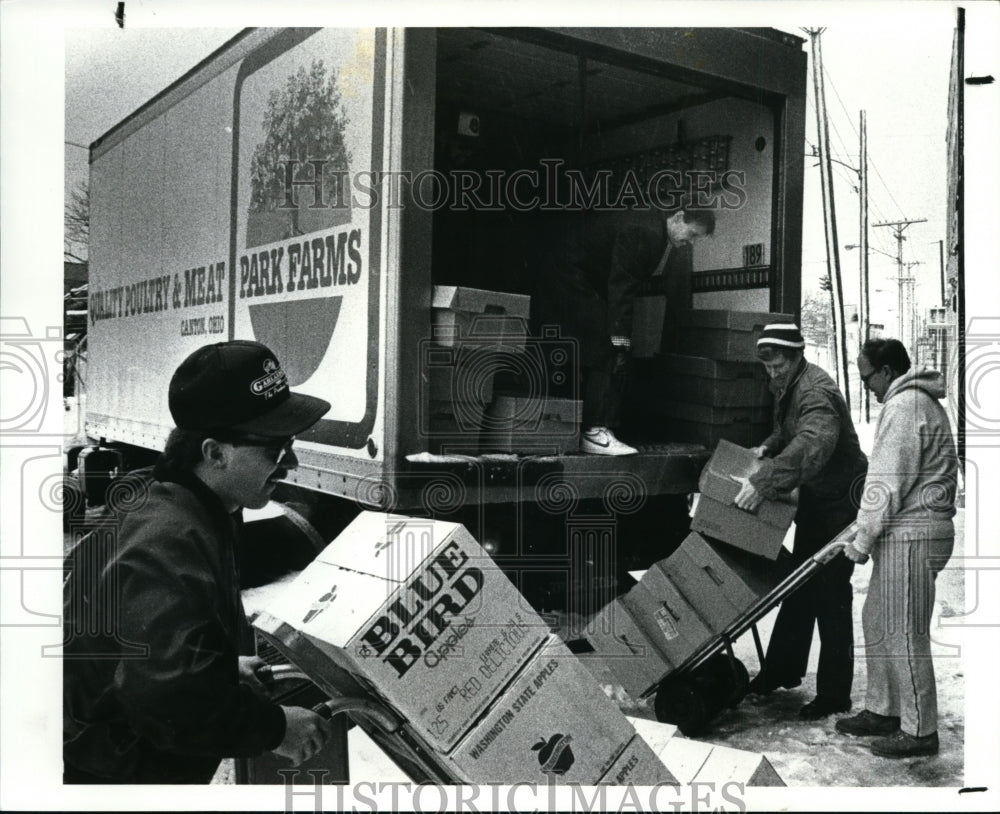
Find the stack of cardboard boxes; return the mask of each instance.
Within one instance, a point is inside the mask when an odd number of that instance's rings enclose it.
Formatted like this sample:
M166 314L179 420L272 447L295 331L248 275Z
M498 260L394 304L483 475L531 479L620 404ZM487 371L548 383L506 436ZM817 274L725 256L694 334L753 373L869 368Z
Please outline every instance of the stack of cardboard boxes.
M453 286L434 286L432 340L423 346L421 378L427 408L421 427L431 452L473 454L484 452L566 453L578 451L582 402L550 397L546 354L565 358L567 371L555 371L552 376L570 376L569 354L546 341L526 352L530 296ZM495 388L499 375L525 382L530 392L526 395L506 394Z
M637 360L631 401L635 410L635 419L660 428L665 440L697 442L712 448L722 439L748 446L760 443L770 431L772 400L765 371L756 357L756 342L765 325L776 322L792 322L793 316L777 313L712 310L693 310L681 314L677 328L677 352Z
M782 543L797 509L792 495L787 500L767 501L754 514L738 509L732 501L740 487L734 478L747 476L758 462L751 451L722 440L700 477L701 492L692 523L692 532L672 555L650 567L630 591L603 608L590 622L587 637L601 661L627 692L636 697L643 695L721 633L787 576L787 558Z
M375 697L395 711L412 733L457 782L482 783L542 782L591 784L629 782L642 785L676 781L575 656L562 644L466 530L457 524L367 512L359 516L253 623L323 689Z

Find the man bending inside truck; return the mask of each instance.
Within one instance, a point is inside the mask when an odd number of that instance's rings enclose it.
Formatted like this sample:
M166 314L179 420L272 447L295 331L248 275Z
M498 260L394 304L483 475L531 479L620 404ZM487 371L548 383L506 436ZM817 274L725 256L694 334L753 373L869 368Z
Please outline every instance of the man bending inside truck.
M620 422L621 404L629 367L635 299L645 281L657 275L662 282L658 292L668 295L664 331L672 331L672 314L690 306L689 268L670 269L673 253L714 232L715 216L711 210L690 208L667 212L652 208L624 213L606 212L570 217L557 224L540 268L531 304L532 324L538 336L545 325L558 325L565 336L576 339L583 379L580 387L583 401L581 452L605 455L631 455L638 451L615 436L614 429Z
M140 481L129 511L121 512L109 546L90 534L69 555L66 587L64 665L64 783L209 783L224 757L252 757L269 750L298 763L316 754L330 737L330 726L312 710L275 704L266 698L256 671L263 663L253 655L253 634L241 605L237 554L242 508L263 508L279 482L297 465L291 442L330 409L329 402L290 391L285 374L269 349L257 342L237 341L201 347L180 364L169 385L169 409L176 424L149 481Z

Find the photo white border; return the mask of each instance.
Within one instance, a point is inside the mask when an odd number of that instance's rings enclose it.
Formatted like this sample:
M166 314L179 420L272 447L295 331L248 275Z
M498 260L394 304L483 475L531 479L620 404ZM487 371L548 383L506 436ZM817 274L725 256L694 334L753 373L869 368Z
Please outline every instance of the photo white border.
M92 25L113 26L114 2L4 0L0 9L0 312L5 317L25 317L34 332L61 325L64 134L64 30ZM129 0L126 4L127 27L201 27L245 25L378 25L545 24L656 26L715 25L773 26L793 31L802 25L831 25L848 19L863 24L874 8L896 12L899 37L920 3L798 3L794 2L713 3L631 2L622 3L460 2L425 4L363 2L327 4ZM44 810L174 809L204 810L284 809L284 792L278 788L221 786L190 788L113 789L61 786L61 666L58 659L38 659L39 647L61 639L58 626L34 628L0 627L0 808ZM966 785L989 787L986 793L959 794L957 789L899 787L892 789L747 789L746 800L751 809L780 807L795 810L998 810L1000 732L996 686L998 638L996 624L955 631L966 661ZM996 146L1000 119L996 86L966 87L966 316L1000 320L996 282L1000 243L997 191L1000 187ZM26 556L39 570L30 574L30 590L60 596L61 518L51 510L30 518L30 504L39 486L20 482L20 464L33 449L46 455L59 446L62 430L62 400L55 397L36 438L5 441L0 452L0 491L3 503L0 539L5 564ZM1000 449L990 444L968 447L969 464L979 475L979 497L967 504L966 549L997 566L997 544L990 530L1000 528L995 473L1000 472ZM978 0L950 6L966 8L966 42L976 55L966 63L966 73L999 75L998 4ZM980 618L998 620L996 573L978 572L978 594ZM20 612L10 588L13 571L5 570L0 609L6 619ZM296 799L296 808L312 810L311 798ZM982 409L1000 419L1000 411L993 403ZM58 611L58 600L40 605Z

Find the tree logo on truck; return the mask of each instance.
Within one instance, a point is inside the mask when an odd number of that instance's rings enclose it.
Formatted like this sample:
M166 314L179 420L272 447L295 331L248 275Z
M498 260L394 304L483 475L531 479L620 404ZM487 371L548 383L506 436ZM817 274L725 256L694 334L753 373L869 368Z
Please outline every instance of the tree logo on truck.
M328 70L322 59L314 59L308 69L303 65L269 94L262 121L263 139L255 148L250 166L251 184L246 241L247 248L337 226L350 221L350 208L345 199L351 155L344 138L348 118L342 103L335 69Z

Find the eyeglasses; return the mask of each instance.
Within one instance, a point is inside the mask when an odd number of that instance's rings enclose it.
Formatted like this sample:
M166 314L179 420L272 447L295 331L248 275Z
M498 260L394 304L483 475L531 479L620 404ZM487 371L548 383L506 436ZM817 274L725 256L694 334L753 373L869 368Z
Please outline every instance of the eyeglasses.
M867 374L864 374L860 376L862 382L866 387L869 386L869 382L872 377L879 371L874 369Z
M224 439L224 443L228 443L233 446L256 447L263 449L268 458L275 464L281 463L292 451L295 436L283 439L256 439L241 437L235 437Z

